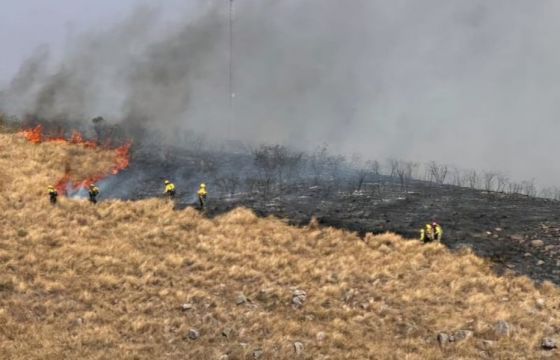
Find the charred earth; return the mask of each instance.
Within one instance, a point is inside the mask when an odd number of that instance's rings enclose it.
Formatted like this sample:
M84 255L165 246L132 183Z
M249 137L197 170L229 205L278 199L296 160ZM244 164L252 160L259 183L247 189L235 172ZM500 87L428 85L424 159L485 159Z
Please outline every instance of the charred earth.
M444 244L452 249L471 248L479 255L491 260L499 274L510 272L526 275L538 281L548 280L560 284L560 203L553 200L446 185L439 185L425 181L408 180L404 185L398 177L371 174L365 177L333 158L323 158L322 172L315 171L317 159L303 158L296 169L270 170L271 166L259 166L258 152L209 152L172 149L155 152L140 149L134 153L129 169L108 181L106 196L134 200L152 197L162 193L162 179L171 178L178 187L177 208L196 205L196 190L199 182L205 182L209 185L210 195L206 213L210 216L219 215L241 206L249 208L262 217L274 215L296 225L306 225L314 218L321 224L349 230L360 234L394 232L408 238L417 238L419 229L427 222L437 221L445 227Z

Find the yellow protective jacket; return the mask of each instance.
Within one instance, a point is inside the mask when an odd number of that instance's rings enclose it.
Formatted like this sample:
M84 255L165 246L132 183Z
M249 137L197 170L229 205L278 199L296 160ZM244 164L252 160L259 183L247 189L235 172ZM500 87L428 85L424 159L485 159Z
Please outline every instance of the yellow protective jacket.
M440 241L442 240L443 234L443 230L441 226L439 225L438 224L435 228L435 240Z
M171 193L175 191L175 185L171 183L170 183L165 186L165 190L164 193Z
M208 193L206 189L207 188L200 188L197 193L199 197L205 198L206 197Z
M426 225L426 226L420 229L420 240L423 241L428 241L433 240L434 236L434 232L433 227L429 224Z
M98 195L100 191L98 187L94 186L89 189L89 193L94 195Z
M53 188L48 188L48 194L51 195L57 195L57 191Z

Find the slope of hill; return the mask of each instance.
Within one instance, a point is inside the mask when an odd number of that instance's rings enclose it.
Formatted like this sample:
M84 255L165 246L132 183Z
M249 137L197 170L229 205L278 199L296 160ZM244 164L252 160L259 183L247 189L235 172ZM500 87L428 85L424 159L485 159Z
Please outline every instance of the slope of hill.
M497 277L486 262L467 250L455 255L439 244L425 245L390 234L362 238L346 231L319 227L314 223L300 229L273 218L258 218L250 210L238 209L211 220L190 208L175 212L171 203L157 199L133 202L105 201L94 207L87 202L62 198L57 207L50 207L44 188L70 170L75 179L90 177L112 167L113 152L85 149L79 145L27 143L21 136L4 134L0 136L0 314L0 357L7 359L113 358L228 359L344 359L378 358L401 359L470 358L508 359L537 358L558 353L541 350L542 339L556 337L560 329L560 290L549 282L538 286L526 277ZM452 336L453 342L439 336L440 332Z

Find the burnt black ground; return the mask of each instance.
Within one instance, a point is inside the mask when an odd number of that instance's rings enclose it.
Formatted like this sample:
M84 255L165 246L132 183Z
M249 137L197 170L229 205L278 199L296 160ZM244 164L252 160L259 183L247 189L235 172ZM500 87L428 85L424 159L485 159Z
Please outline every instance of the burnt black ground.
M468 246L477 254L491 261L497 274L512 273L526 275L537 281L548 280L560 285L560 202L517 195L489 192L417 181L410 184L407 192L403 191L396 179L380 177L365 184L360 192L352 191L352 178L343 176L335 182L323 180L318 186L304 176L289 184L274 187L267 195L241 185L234 195L226 194L219 190L216 179L231 171L243 173L248 179L250 171L247 158L229 158L227 162L211 167L212 171L206 170L199 159L178 157L163 160L144 156L137 156L133 160L131 168L109 181L104 196L128 199L138 199L162 195L163 188L162 179L169 178L177 185L178 193L175 206L179 209L196 204L196 192L199 181L207 182L210 194L206 214L211 217L241 206L252 209L260 216L272 215L286 220L295 225L307 225L313 216L323 225L350 230L360 234L394 232L409 238L416 238L421 227L428 222L437 221L444 226L444 244L454 251ZM204 157L206 163L213 161L210 157Z

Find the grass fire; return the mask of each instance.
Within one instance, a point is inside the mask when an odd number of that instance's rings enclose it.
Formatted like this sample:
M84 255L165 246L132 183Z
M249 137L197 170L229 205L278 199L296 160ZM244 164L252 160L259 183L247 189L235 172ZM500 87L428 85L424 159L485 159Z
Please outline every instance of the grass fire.
M130 145L114 149L99 147L81 139L50 138L36 128L28 131L0 134L0 178L2 185L0 308L1 358L191 358L196 359L295 358L509 358L533 358L545 354L542 341L552 341L560 324L558 313L560 290L551 282L538 283L511 273L501 277L492 270L491 263L466 248L454 253L438 242L428 244L391 234L359 236L353 232L320 226L315 219L303 227L294 227L275 217L260 218L248 209L240 208L210 219L191 207L177 211L170 200L155 198L137 201L105 200L96 205L63 197L54 208L48 203L45 187L57 179L79 184L105 176L122 167Z
M423 1L336 0L108 1L61 0L47 1L4 1L0 17L2 47L0 76L0 359L164 359L239 360L292 359L560 359L560 168L555 166L560 126L558 101L559 7L555 2Z

